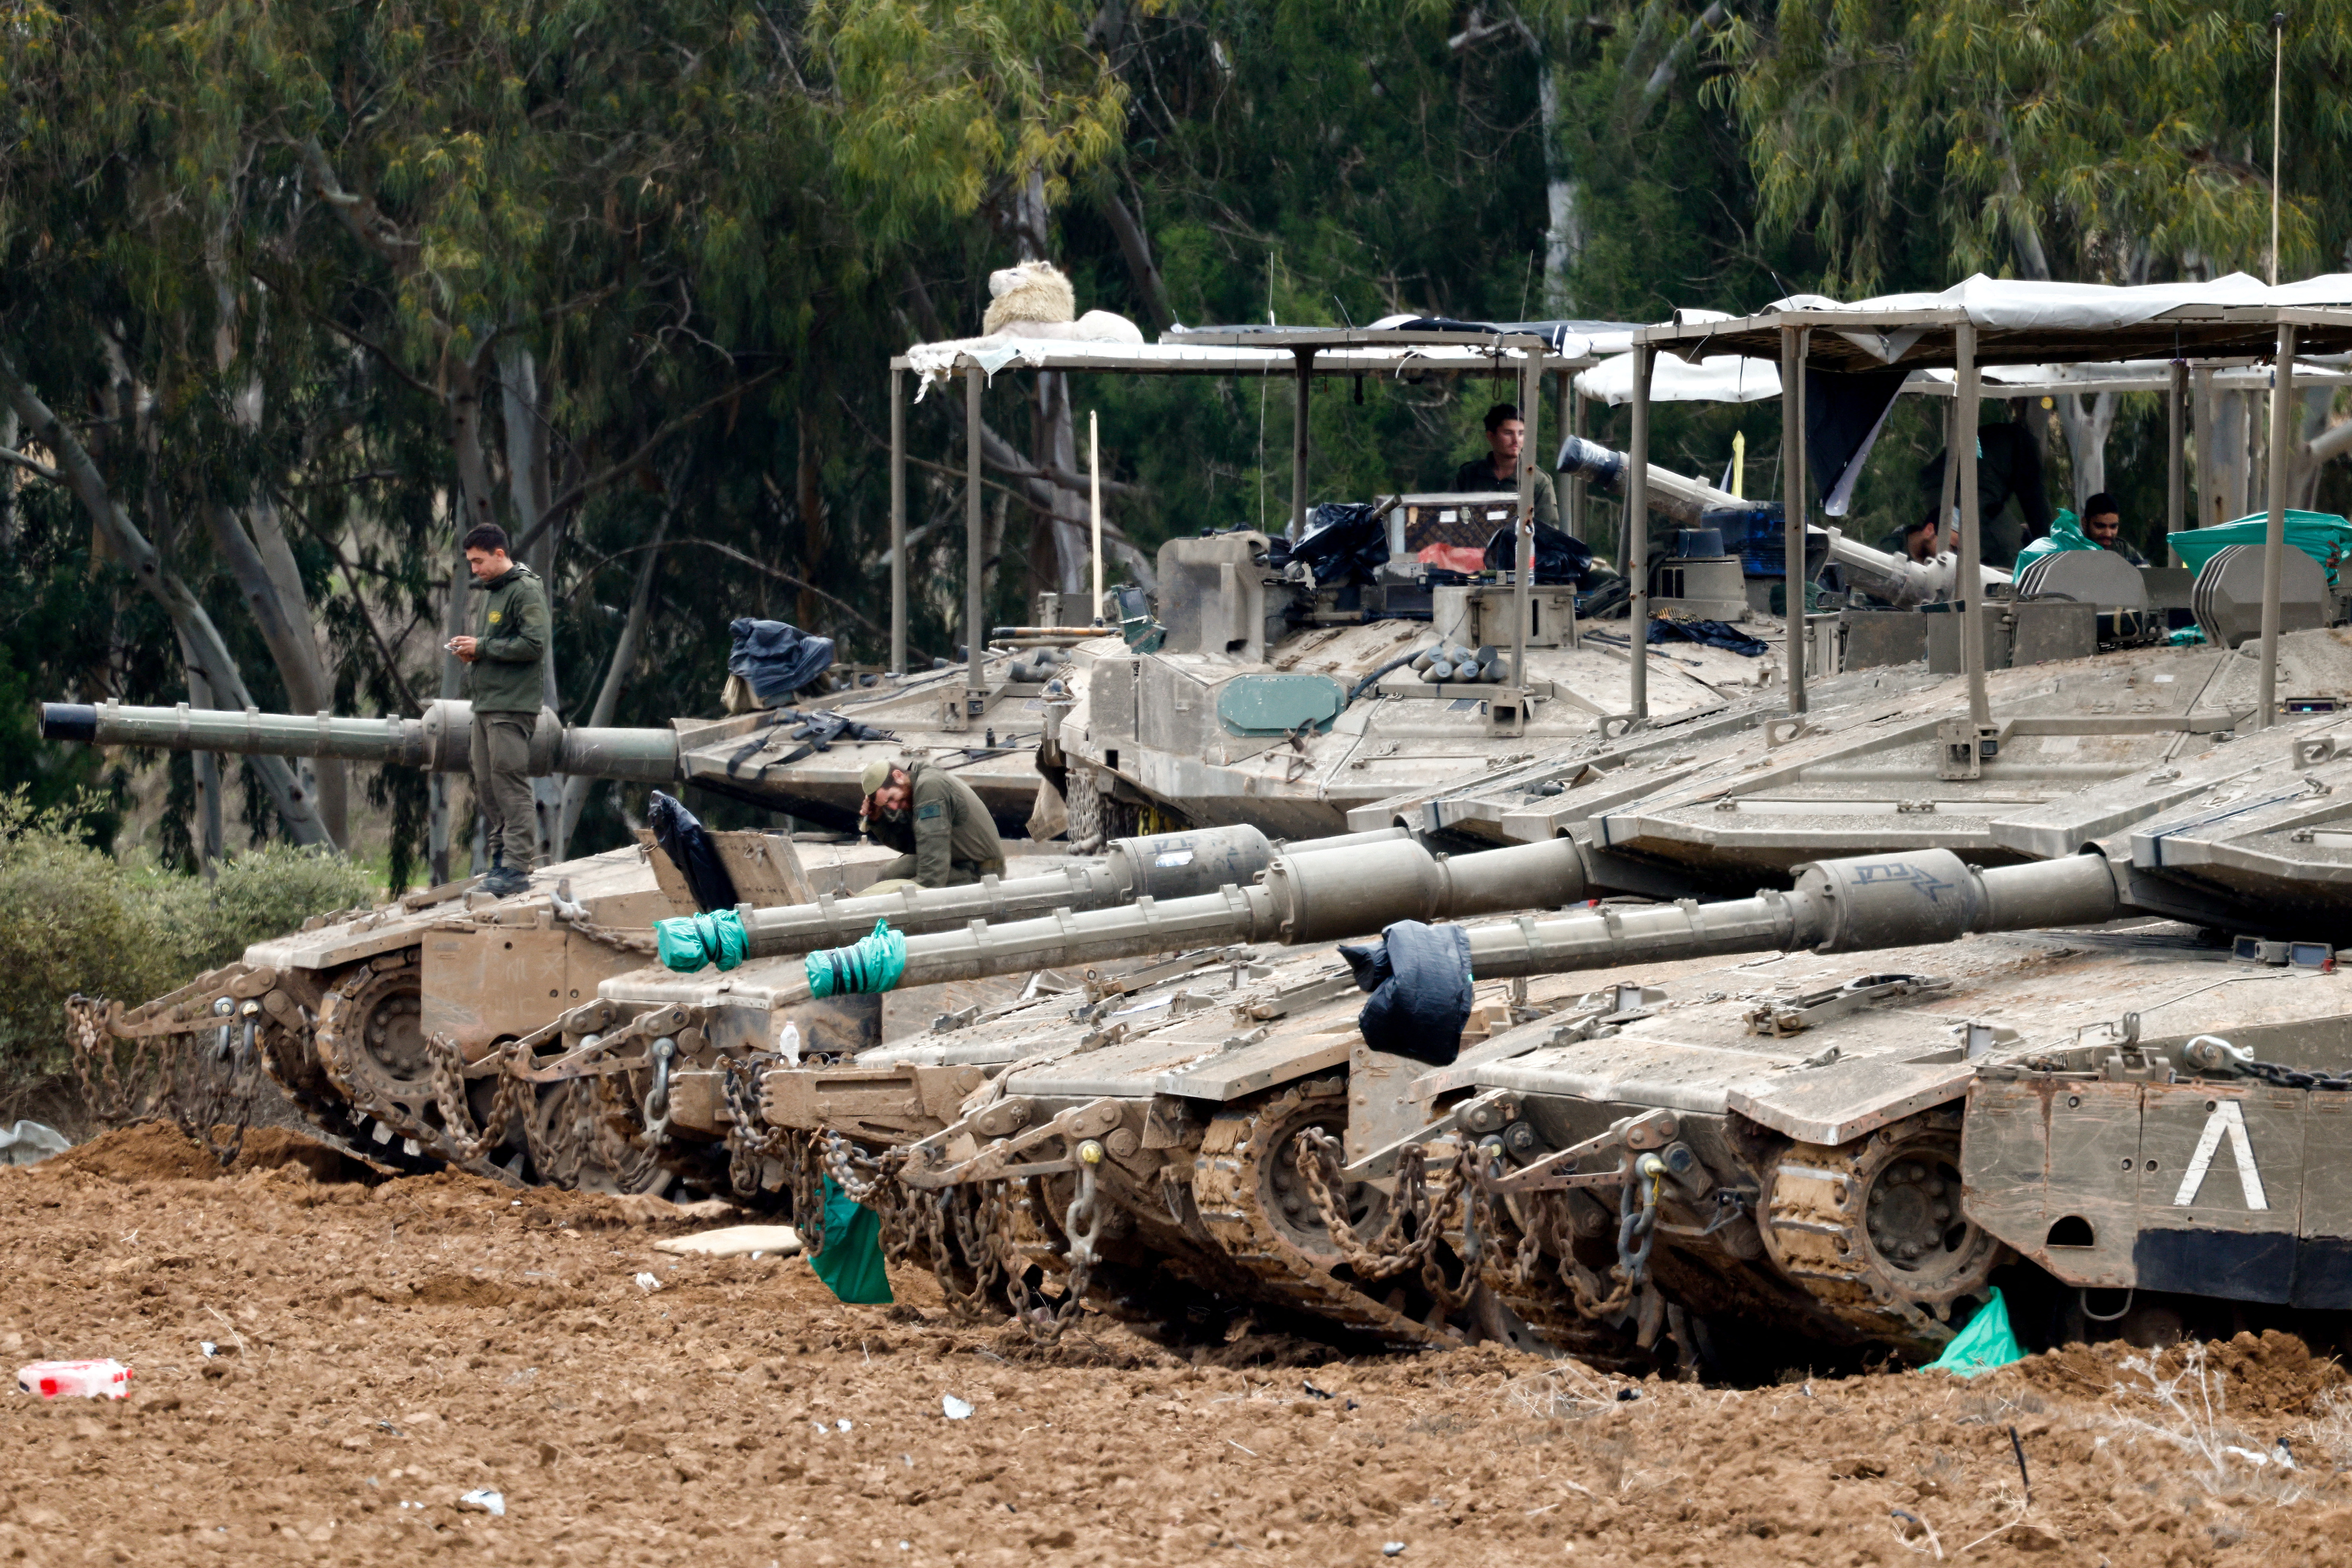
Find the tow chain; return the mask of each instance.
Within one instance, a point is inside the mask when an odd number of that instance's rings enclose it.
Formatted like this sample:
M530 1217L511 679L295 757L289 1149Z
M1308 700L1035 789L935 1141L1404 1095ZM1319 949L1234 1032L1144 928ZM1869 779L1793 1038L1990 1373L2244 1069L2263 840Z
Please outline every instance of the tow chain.
M730 1184L736 1195L751 1199L766 1189L760 1166L762 1162L790 1163L791 1130L766 1127L759 1107L756 1087L767 1068L776 1058L765 1052L747 1058L722 1058L722 1090L730 1118L726 1135Z
M2276 1087L2298 1090L2352 1091L2352 1075L2336 1075L2293 1068L2281 1064L2248 1059L2235 1063L2238 1072Z
M1460 1287L1449 1285L1434 1251L1450 1220L1459 1215L1467 1243L1472 1244L1471 1214L1464 1197L1471 1184L1472 1153L1465 1147L1447 1170L1433 1202L1427 1190L1425 1145L1407 1144L1399 1152L1395 1179L1396 1198L1381 1230L1368 1242L1354 1228L1335 1192L1341 1180L1343 1142L1318 1127L1303 1128L1295 1140L1297 1165L1315 1207L1348 1264L1366 1284L1417 1268L1422 1284L1444 1313L1465 1306L1475 1285L1475 1265L1465 1268Z
M933 1269L951 1314L965 1321L982 1318L996 1302L996 1291L1008 1279L999 1242L1008 1184L1001 1180L980 1184L978 1192L964 1184L943 1189L929 1202L913 1198L915 1216L925 1225ZM955 1261L960 1258L972 1272L969 1288L955 1277Z
M1045 1344L1054 1344L1080 1314L1097 1256L1097 1249L1108 1222L1109 1209L1098 1194L1097 1171L1105 1152L1095 1140L1087 1140L1079 1146L1076 1193L1062 1219L1062 1228L1069 1245L1065 1256L1064 1295L1049 1321L1041 1322L1032 1316L1030 1300L1041 1313L1045 1302L1024 1288L1021 1321L1030 1327L1032 1337Z
M1620 1262L1611 1268L1612 1288L1603 1293L1600 1276L1573 1257L1573 1232L1566 1194L1545 1192L1524 1194L1519 1200L1529 1215L1510 1262L1514 1279L1521 1288L1535 1288L1543 1270L1543 1256L1547 1244L1559 1260L1556 1272L1580 1314L1590 1321L1615 1318L1632 1307L1636 1292L1648 1284L1648 1267L1656 1220L1655 1184L1652 1184L1646 1215L1634 1203L1633 1170L1628 1166L1621 1201L1633 1228L1639 1230L1644 1239L1637 1256L1626 1256L1627 1225L1620 1223ZM1498 1200L1481 1195L1481 1207ZM1491 1233L1498 1227L1486 1221L1486 1229Z
M474 1128L465 1086L466 1061L454 1038L444 1033L435 1033L424 1044L433 1091L444 1119L444 1127L436 1142L454 1164L473 1165L488 1152L500 1145L518 1117L527 1120L535 1100L532 1086L508 1069L513 1065L511 1046L501 1048L496 1058L498 1082L488 1117L482 1128Z

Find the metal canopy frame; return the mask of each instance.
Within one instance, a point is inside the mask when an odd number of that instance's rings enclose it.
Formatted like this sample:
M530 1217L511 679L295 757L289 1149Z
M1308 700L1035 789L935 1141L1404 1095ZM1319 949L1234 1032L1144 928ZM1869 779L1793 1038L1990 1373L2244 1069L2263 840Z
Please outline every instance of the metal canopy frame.
M1662 323L1635 331L1627 525L1634 569L1645 574L1647 521L1640 508L1647 471L1650 386L1656 353L1671 348L1696 364L1712 353L1780 360L1784 447L1794 458L1782 464L1788 560L1788 711L1804 713L1802 566L1805 521L1801 416L1805 373L1948 369L1954 372L1948 451L1958 450L1961 415L1984 397L1983 365L2060 365L2162 359L2168 364L2172 445L2168 468L2168 531L2178 531L2183 505L2181 406L2191 364L2269 363L2272 376L2271 460L2274 475L2284 466L2296 354L2352 352L2352 307L2189 304L2129 324L1981 327L1962 306L1884 310L1817 307L1791 308L1737 320ZM1969 585L1962 604L1961 641L1972 723L1990 724L1981 601L1981 546L1975 463L1947 463L1947 502L1957 501L1959 544L1958 584ZM2275 723L2279 591L2284 540L2284 490L2270 486L2256 725ZM1633 585L1636 721L1645 719L1646 596L1638 575ZM1995 395L2035 395L2002 384ZM2064 390L2123 390L2119 386L2075 386ZM1949 495L1954 468L1959 469L1957 498Z
M965 621L967 672L959 721L967 723L984 713L982 515L981 397L983 382L999 373L1020 370L1138 374L1290 377L1296 384L1292 517L1294 531L1304 530L1312 384L1315 375L1480 374L1508 365L1517 372L1518 405L1528 427L1518 474L1519 525L1512 680L1492 699L1524 714L1526 643L1534 546L1532 504L1542 374L1570 373L1596 363L1591 352L1565 353L1538 334L1317 328L1269 329L1177 331L1156 344L1117 344L1056 340L993 340L991 350L1013 349L1006 358L973 353L986 339L916 347L889 360L891 388L890 514L891 587L890 671L903 677L907 668L906 451L903 377L911 371L942 380L960 374L964 383L967 467Z

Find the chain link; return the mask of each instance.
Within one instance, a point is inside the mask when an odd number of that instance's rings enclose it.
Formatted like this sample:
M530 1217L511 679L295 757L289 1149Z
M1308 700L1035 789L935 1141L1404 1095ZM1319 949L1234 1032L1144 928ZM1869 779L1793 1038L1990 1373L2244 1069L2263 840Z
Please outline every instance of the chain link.
M2336 1075L2250 1059L2234 1064L2237 1070L2245 1076L2257 1079L2273 1086L2297 1090L2352 1091L2352 1075Z
M535 1099L532 1084L516 1075L512 1046L501 1049L495 1058L498 1080L488 1118L478 1131L473 1125L465 1081L466 1064L459 1047L449 1035L436 1032L425 1044L433 1090L445 1124L436 1142L452 1163L471 1166L489 1151L500 1145L518 1117L527 1121Z

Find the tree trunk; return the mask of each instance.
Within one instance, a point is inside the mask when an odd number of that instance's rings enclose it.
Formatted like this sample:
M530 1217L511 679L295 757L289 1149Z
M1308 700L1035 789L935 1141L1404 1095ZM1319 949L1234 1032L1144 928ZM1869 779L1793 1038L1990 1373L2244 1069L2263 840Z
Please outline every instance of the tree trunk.
M190 836L201 876L207 883L214 881L225 843L220 773L216 753L194 752L191 757L195 801L194 829ZM201 659L193 653L185 637L178 638L183 658L190 708L209 709L215 707L210 684L204 675Z
M310 714L331 708L332 684L299 572L275 501L267 489L257 484L240 514L223 505L213 509L212 528L242 595L252 608L294 712ZM216 369L226 376L239 357L244 301L228 259L226 230L216 227L208 233L205 261L215 291L214 356ZM320 821L336 847L348 848L349 764L338 759L299 759L295 769L315 791ZM253 374L232 403L231 419L249 439L259 437L266 393L259 374ZM253 335L254 359L259 357L266 326L257 319Z
M26 384L5 353L0 351L0 387L34 439L48 448L110 552L127 564L140 584L164 610L217 699L234 709L255 706L235 659L201 602L179 577L166 568L159 553L115 499L84 446ZM282 757L257 756L251 760L291 839L306 846L328 841L311 794Z
M1175 321L1163 278L1153 258L1147 235L1137 215L1129 210L1107 177L1098 188L1097 205L1115 236L1139 300L1154 331L1165 331Z
M2117 396L2110 391L2086 396L2063 393L2054 400L2072 460L2074 508L2080 516L2084 500L2106 489L2105 449L2116 413Z
M649 615L655 578L663 542L676 509L675 490L638 568L626 616L585 724L599 728L612 725L621 695L632 675ZM585 775L572 775L562 780L559 834L567 846L594 780Z
M501 412L509 498L518 539L537 534L523 559L548 586L551 608L562 531L560 521L541 528L551 498L547 398L536 373L535 355L517 340L500 339L499 353ZM531 780L536 832L542 865L564 859L567 837L562 780L551 777ZM561 710L554 639L551 634L542 659L543 697L547 706Z
M1554 49L1538 50L1538 117L1546 177L1547 221L1544 258L1544 310L1549 317L1564 318L1576 314L1570 276L1580 262L1585 238L1580 203L1581 186L1573 176L1560 123L1561 74L1564 67Z
M829 520L826 514L822 488L821 448L813 412L804 399L795 414L796 456L794 506L803 532L803 578L813 583L821 576L830 548ZM822 599L805 589L797 596L795 616L803 630L823 623L825 618Z

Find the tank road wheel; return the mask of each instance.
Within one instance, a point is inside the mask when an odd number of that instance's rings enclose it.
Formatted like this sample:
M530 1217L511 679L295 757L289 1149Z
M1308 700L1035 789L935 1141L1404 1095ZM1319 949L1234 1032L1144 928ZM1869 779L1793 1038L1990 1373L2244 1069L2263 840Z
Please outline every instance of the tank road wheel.
M1232 1260L1255 1281L1254 1299L1293 1318L1391 1343L1454 1343L1450 1331L1423 1323L1366 1293L1333 1270L1341 1256L1314 1206L1296 1165L1295 1137L1308 1125L1339 1133L1346 1125L1345 1079L1327 1079L1278 1089L1255 1101L1230 1106L1211 1121L1193 1165L1194 1196L1202 1223ZM1351 1224L1376 1220L1378 1192L1356 1187L1348 1194Z
M2003 1247L1962 1211L1958 1129L1954 1113L1930 1111L1835 1147L1799 1143L1790 1147L1773 1172L1764 1233L1773 1261L1838 1318L1873 1337L1892 1336L1930 1352L1952 1337L1948 1321L1954 1302L1984 1292Z
M1253 1161L1256 1187L1255 1198L1276 1235L1323 1269L1338 1268L1345 1258L1310 1194L1299 1166L1297 1134L1311 1126L1336 1138L1345 1138L1346 1112L1345 1101L1312 1096L1299 1100L1286 1112L1269 1105L1252 1135L1253 1145L1263 1142L1265 1151ZM1345 1204L1347 1220L1360 1235L1378 1228L1386 1205L1385 1194L1365 1184L1349 1184L1339 1196Z
M421 974L413 951L382 957L355 966L326 992L319 1011L316 1035L320 1061L332 1085L350 1100L352 1121L360 1131L359 1146L372 1157L390 1159L396 1154L439 1163L410 1131L419 1125L436 1129L440 1122L421 1025Z

